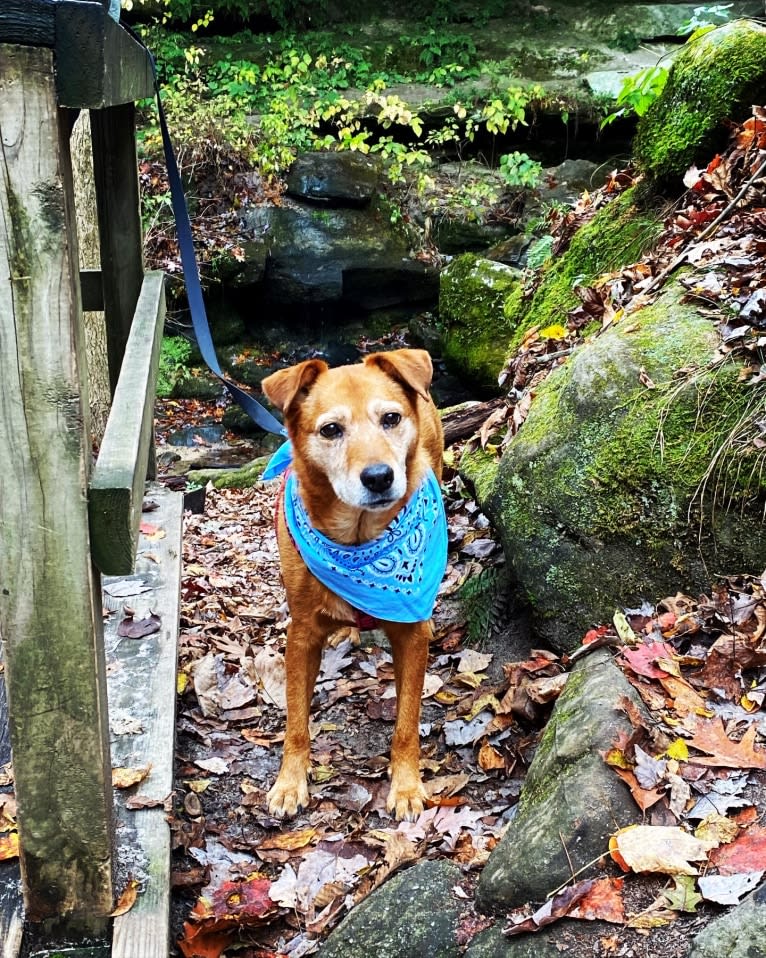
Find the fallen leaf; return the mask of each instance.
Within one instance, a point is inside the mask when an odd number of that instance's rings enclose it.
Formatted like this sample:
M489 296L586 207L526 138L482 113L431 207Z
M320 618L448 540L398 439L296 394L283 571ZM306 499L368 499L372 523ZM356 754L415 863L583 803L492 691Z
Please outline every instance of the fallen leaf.
M701 877L698 881L701 894L704 899L722 905L737 905L744 896L758 886L764 874L764 870L750 872L740 873L729 875L713 875Z
M264 699L267 703L275 705L282 710L286 710L286 672L284 655L269 647L263 647L252 661L252 669L255 677L261 687ZM337 653L338 649L326 649L325 656L329 653ZM350 646L350 642L343 645Z
M700 840L677 826L632 825L620 830L610 838L609 847L613 858L624 870L639 873L659 873L673 875L695 875L699 872L690 862L706 860L709 852L716 845L712 842Z
M194 764L205 771L209 772L216 775L222 775L229 771L229 765L225 760L218 756L214 756L209 759L203 759L195 761Z
M137 639L159 632L161 628L161 620L159 616L155 614L151 614L144 618L137 619L132 616L126 615L119 624L117 630L117 634L122 637Z
M731 741L726 734L723 723L720 719L706 720L697 718L693 726L694 735L688 739L688 744L699 751L709 753L707 756L689 756L689 763L717 767L748 768L766 769L766 749L756 749L754 744L757 732L755 724L750 725L739 742Z
M151 771L152 764L142 767L131 768L125 767L117 767L112 770L112 784L114 788L121 789L127 789L145 780Z
M114 910L111 912L109 917L118 917L125 914L131 910L137 899L138 891L140 886L138 880L130 879L125 888L119 897Z
M766 828L758 825L752 825L743 832L732 842L716 849L710 856L711 863L716 867L721 874L728 875L763 870L766 866Z
M292 832L282 832L270 838L266 838L255 847L266 850L272 849L295 850L305 847L310 844L317 837L317 831L313 828L307 828Z
M667 906L676 911L695 913L702 897L696 890L694 877L686 874L674 875L674 888L663 891L662 897Z
M19 857L19 837L17 831L11 831L6 833L0 834L0 862Z

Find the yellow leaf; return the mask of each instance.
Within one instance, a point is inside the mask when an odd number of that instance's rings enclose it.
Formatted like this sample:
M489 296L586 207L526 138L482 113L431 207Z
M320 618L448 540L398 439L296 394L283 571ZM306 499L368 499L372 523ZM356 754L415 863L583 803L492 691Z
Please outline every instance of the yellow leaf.
M112 770L112 783L114 788L121 789L127 789L141 782L148 776L152 766L150 764L144 767L134 768L119 767Z
M566 338L568 330L561 324L552 324L540 330L540 336L544 338L556 340Z
M621 611L616 610L613 617L613 622L618 635L622 642L626 644L636 644L637 638L629 624L625 615Z
M0 861L3 861L18 857L19 853L19 841L18 832L14 831L4 834L0 834Z
M484 677L472 672L466 672L462 673L459 673L453 676L452 681L462 684L474 689L479 687L484 680Z
M183 671L179 671L177 674L177 694L182 695L186 690L188 686L189 682L189 676Z
M668 758L674 759L678 761L687 761L689 756L688 748L684 739L678 738L672 742L665 752Z
M310 827L292 832L281 832L270 838L264 840L256 847L266 850L296 850L304 847L310 844L316 836L316 829Z
M204 793L210 785L213 779L198 779L196 780L186 780L184 783L190 790L196 794Z
M487 708L491 708L496 715L500 709L500 704L495 695L487 693L478 697L474 703L470 711L465 717L465 721L470 721L474 718L481 712Z
M322 783L331 779L336 775L336 771L330 766L322 765L312 766L311 776L314 782L318 783Z

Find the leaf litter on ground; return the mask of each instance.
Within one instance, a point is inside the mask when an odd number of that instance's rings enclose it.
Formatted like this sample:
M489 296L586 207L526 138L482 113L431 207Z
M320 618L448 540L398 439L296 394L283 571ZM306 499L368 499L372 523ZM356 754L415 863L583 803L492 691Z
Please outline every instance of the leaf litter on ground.
M175 883L188 910L180 943L181 953L219 956L233 943L244 956L311 955L326 932L395 871L426 857L449 857L466 875L467 910L461 922L462 944L488 923L470 910L470 886L510 818L541 728L572 664L542 650L523 663L502 663L502 680L486 676L486 662L464 646L466 623L455 619L454 595L465 581L504 560L491 531L457 476L447 484L451 559L440 596L422 721L423 769L430 807L413 823L393 823L385 812L387 755L394 712L391 656L373 633L360 647L329 650L311 714L315 774L310 807L288 824L272 820L264 799L277 770L284 715L283 649L288 614L280 584L273 524L274 492L269 487L210 493L206 515L187 517L183 595L177 803L174 817ZM573 883L536 911L512 918L511 928L533 930L561 917L602 918L644 932L657 929L700 907L700 901L736 903L762 876L765 851L758 823L764 774L762 707L766 686L764 579L744 576L719 583L708 597L669 596L655 608L619 612L612 623L590 631L584 642L617 647L617 659L654 719L650 728L626 705L636 734L616 743L605 760L625 779L644 815L638 859L621 854L625 877ZM511 388L507 403L471 440L498 451L523 424L536 385L577 347L585 325L598 318L603 331L648 301L682 258L695 269L683 277L691 299L727 307L719 352L751 355L750 382L766 378L758 357L766 341L766 275L763 264L765 216L752 189L731 205L766 144L764 112L759 108L737 132L727 153L688 175L689 192L669 217L664 234L648 259L579 292L582 303L559 330L531 330L501 380ZM555 225L559 253L579 226L636 179L630 171L619 171ZM656 873L674 876L636 911L625 908L631 886L640 887ZM583 906L595 886L603 904ZM212 758L221 773L199 777ZM724 213L716 237L704 233ZM186 810L183 791L200 799ZM618 939L603 938L604 948L615 949ZM625 844L624 834L614 835L615 848ZM197 670L209 673L204 687Z

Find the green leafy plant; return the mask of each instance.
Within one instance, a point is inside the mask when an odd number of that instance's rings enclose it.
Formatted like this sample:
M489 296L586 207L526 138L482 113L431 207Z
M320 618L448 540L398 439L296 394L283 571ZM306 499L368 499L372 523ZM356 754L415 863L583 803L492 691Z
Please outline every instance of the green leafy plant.
M156 393L159 398L166 398L171 397L177 385L191 376L188 366L192 353L192 347L188 340L180 336L162 338L159 362Z
M499 169L506 184L511 187L533 188L537 185L542 174L542 166L539 162L532 159L525 153L515 152L501 156Z
M615 103L619 109L605 117L601 124L601 129L622 116L633 114L637 116L643 116L651 105L661 93L667 80L669 69L661 64L657 64L625 78Z
M698 35L724 23L729 19L729 12L733 6L732 2L727 4L720 4L704 5L694 8L692 16L679 28L678 35L684 35L690 33Z

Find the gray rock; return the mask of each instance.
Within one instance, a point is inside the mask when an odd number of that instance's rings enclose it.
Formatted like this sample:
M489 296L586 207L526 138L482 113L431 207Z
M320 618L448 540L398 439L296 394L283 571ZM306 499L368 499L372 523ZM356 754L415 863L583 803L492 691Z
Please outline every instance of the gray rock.
M404 303L435 304L438 294L438 270L412 258L405 237L391 225L386 216L374 208L322 208L312 205L294 202L280 207L263 207L248 211L244 216L245 228L265 238L269 253L263 278L253 290L268 304L294 306L318 305L338 303L372 309Z
M619 731L629 732L632 725L617 705L624 695L643 710L637 695L605 650L594 652L575 667L555 707L522 788L518 813L488 860L477 887L476 906L485 911L505 910L545 899L548 894L571 878L573 869L583 879L596 870L578 871L607 852L609 835L638 819L638 810L626 787L603 761L600 752L611 748Z
M502 931L503 923L499 924L482 932L473 939L465 953L464 958L559 958L563 955L579 956L589 954L594 950L592 946L586 950L577 950L571 945L576 945L577 941L569 928L559 923L543 929L539 932L512 937L505 936ZM588 931L587 938L595 938L604 932L604 922L588 923L587 929L577 929L581 938L583 930Z
M527 419L499 460L476 451L464 457L460 472L474 483L481 506L499 531L516 584L532 606L535 635L560 651L568 651L594 623L609 622L616 607L658 600L677 591L703 591L709 587L709 569L762 568L766 560L766 531L755 503L756 484L746 480L730 438L740 416L747 416L749 394L734 363L722 372L711 367L718 335L709 320L681 298L681 290L672 284L657 301L579 349L538 387ZM719 508L712 499L724 491L737 508ZM646 376L654 387L641 384Z
M293 165L287 178L287 193L300 199L346 206L367 206L377 193L380 174L380 163L373 158L356 152L342 151L310 153L300 156Z
M352 911L330 935L320 952L321 958L361 958L368 955L377 958L457 958L460 952L456 937L458 919L464 905L453 893L453 887L461 880L461 871L448 861L423 861L393 877Z
M738 906L712 922L694 939L688 958L766 958L766 885L762 885Z

